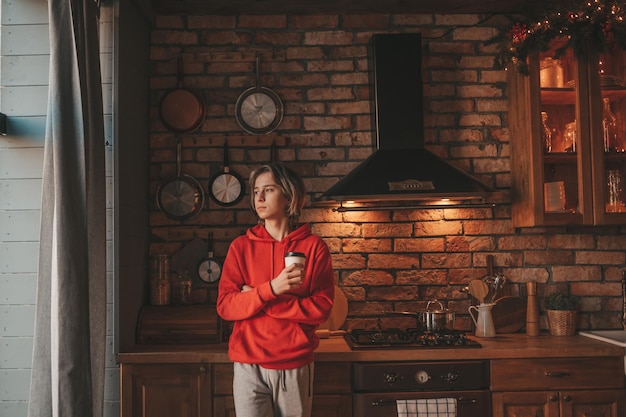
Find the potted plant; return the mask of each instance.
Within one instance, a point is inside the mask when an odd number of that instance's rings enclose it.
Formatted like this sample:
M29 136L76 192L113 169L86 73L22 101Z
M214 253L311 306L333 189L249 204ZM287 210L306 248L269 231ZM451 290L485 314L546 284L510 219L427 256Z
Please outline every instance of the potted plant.
M544 303L547 311L550 334L556 336L570 336L575 333L576 325L578 299L576 296L562 292L555 292L550 294L545 298Z

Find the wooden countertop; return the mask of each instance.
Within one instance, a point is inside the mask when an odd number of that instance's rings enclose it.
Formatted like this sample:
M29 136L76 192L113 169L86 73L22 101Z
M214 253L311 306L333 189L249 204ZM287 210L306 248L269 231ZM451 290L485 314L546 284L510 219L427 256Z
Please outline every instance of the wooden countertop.
M342 336L336 336L321 340L320 345L316 352L315 360L319 362L336 362L341 361L352 362L371 361L460 360L483 359L538 358L603 357L614 356L625 357L625 348L578 335L568 337L564 336L554 337L546 333L538 337L529 337L524 334L504 334L491 338L472 338L480 343L483 347L469 348L429 348L419 347L408 349L373 349L351 350ZM214 344L216 345L162 346L138 346L132 351L118 353L118 362L122 364L139 363L229 363L226 344Z

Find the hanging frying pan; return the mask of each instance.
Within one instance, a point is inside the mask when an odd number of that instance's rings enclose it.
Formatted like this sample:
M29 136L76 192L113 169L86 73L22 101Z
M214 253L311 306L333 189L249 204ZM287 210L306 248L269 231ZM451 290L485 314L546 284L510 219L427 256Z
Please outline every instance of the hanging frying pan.
M245 189L243 180L238 173L231 171L229 165L228 146L226 142L224 144L224 165L223 169L212 176L209 182L209 195L215 202L223 206L231 206L237 204L243 198Z
M221 266L219 262L214 258L213 247L213 233L209 233L208 240L208 250L207 257L202 260L201 261L198 266L198 276L206 283L213 283L218 281L221 275Z
M283 115L283 105L278 95L270 89L260 85L260 54L256 53L256 85L248 89L241 94L236 103L235 112L237 122L245 132L255 135L265 134L273 131L279 126L282 121Z
M167 93L160 102L160 116L162 121L167 128L178 133L188 133L196 130L202 123L205 117L206 111L206 105L201 95L183 86L183 70L182 57L178 56L178 84L177 88Z
M204 204L204 192L199 182L192 176L182 174L181 153L182 145L179 137L177 139L177 159L176 161L177 175L162 182L157 191L157 207L169 217L178 220L184 220L192 218L199 214Z

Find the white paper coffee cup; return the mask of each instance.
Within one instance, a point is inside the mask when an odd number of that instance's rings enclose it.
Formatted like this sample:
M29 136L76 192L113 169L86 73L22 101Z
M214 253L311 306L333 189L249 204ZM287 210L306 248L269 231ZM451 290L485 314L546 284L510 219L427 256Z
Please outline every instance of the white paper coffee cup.
M302 266L304 266L306 262L306 257L304 253L300 252L288 252L285 256L285 265L286 267L296 263L302 264Z

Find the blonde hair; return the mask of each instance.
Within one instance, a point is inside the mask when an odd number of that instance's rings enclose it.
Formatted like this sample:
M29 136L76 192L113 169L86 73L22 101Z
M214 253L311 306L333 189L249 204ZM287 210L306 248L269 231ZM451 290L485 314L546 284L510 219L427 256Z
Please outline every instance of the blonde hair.
M255 208L255 196L253 192L257 178L262 174L266 173L270 173L277 184L288 201L285 213L288 218L291 226L296 226L306 201L306 191L302 179L293 171L280 163L270 163L262 166L251 172L249 176L250 191L250 203L252 211L256 213Z

